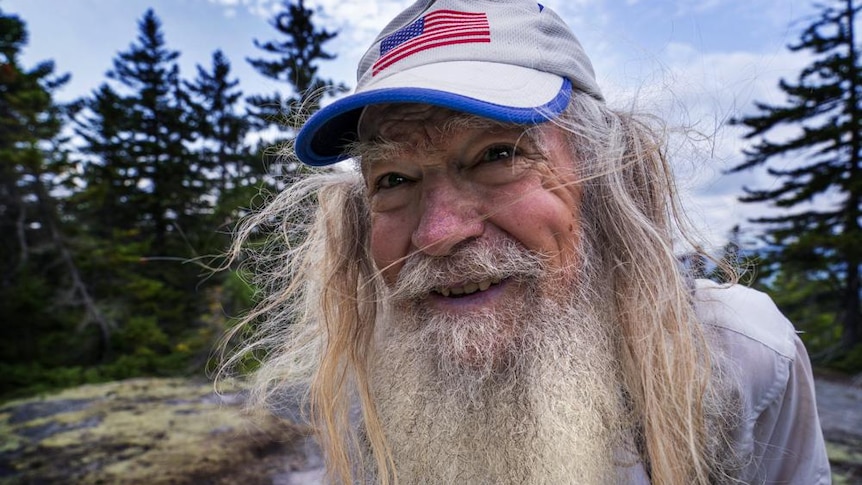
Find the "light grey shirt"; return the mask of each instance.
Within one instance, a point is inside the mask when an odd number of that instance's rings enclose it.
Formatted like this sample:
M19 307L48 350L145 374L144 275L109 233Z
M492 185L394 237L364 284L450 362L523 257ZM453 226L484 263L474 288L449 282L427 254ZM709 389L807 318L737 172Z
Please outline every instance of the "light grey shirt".
M831 483L831 474L816 406L813 377L807 353L793 326L780 312L769 297L762 293L742 286L720 286L708 280L697 280L694 301L698 318L704 324L714 350L725 359L727 370L738 385L742 409L742 421L732 434L735 455L744 459L738 478L742 484L823 485ZM619 462L634 465L617 469L617 484L648 485L650 480L639 459L623 452Z
M808 355L792 324L782 315L769 297L762 293L739 285L723 287L707 280L699 280L696 285L695 306L700 321L712 329L713 346L728 358L730 375L738 380L744 420L734 434L737 456L750 457L739 478L745 483L817 485L831 483L831 474L816 406L813 377Z

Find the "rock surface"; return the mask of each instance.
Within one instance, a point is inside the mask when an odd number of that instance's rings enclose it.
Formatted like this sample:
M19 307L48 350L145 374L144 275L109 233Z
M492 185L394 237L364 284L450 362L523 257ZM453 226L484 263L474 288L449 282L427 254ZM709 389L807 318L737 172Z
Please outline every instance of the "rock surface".
M822 376L815 380L818 411L827 445L827 449L832 467L834 485L862 484L862 385L851 380L833 377Z
M312 483L321 462L308 437L308 430L274 418L249 415L242 410L243 394L238 388L216 395L211 383L174 379L136 379L74 388L49 397L10 402L0 407L0 484L64 484L273 484Z
M309 485L322 483L321 459L307 428L268 416L252 416L243 411L244 394L238 386L216 394L211 383L176 379L135 379L126 381L73 388L51 396L10 402L0 406L0 484L238 484ZM819 378L817 382L818 407L829 449L835 485L862 483L862 385L833 378Z

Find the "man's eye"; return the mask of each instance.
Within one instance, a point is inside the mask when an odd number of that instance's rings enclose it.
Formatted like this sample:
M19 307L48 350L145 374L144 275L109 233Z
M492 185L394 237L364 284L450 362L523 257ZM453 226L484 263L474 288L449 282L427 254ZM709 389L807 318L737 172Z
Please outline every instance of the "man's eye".
M387 189L394 188L400 185L409 181L406 177L400 174L396 173L388 173L379 177L376 185L378 189Z
M483 152L481 160L483 162L489 162L512 159L517 153L516 148L508 145L501 145L499 146L494 146L489 148Z

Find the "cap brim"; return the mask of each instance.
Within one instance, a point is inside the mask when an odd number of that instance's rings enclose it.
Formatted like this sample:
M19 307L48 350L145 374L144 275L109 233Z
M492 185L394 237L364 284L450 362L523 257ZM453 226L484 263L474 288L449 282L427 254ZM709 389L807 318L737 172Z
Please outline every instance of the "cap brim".
M348 157L344 152L346 145L356 141L358 122L363 109L369 105L396 103L420 103L443 107L507 123L524 124L542 123L559 115L567 106L571 95L572 86L569 80L558 75L518 66L497 63L470 61L452 61L426 65L403 71L398 71L384 78L370 82L368 87L322 108L307 121L296 137L295 146L296 155L303 163L314 166L324 166L344 160Z

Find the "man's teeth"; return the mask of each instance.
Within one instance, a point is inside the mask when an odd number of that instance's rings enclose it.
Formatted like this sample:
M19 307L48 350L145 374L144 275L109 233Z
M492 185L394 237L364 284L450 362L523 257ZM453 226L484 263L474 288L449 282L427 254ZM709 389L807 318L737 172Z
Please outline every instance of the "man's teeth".
M500 283L501 279L499 278L493 278L476 283L472 282L460 287L440 287L437 291L444 297L464 295L468 295L480 291L485 291L491 286Z

